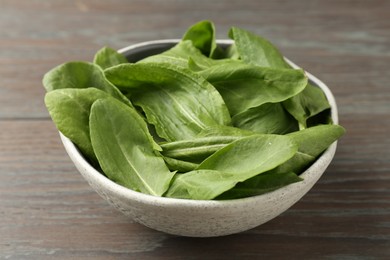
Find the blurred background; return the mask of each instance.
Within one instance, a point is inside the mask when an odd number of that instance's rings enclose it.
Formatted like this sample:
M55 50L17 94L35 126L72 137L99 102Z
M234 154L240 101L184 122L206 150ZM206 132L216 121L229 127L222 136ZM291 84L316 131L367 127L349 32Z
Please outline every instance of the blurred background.
M0 63L8 69L2 69L0 77L4 83L0 91L7 91L8 95L0 95L0 117L26 117L27 113L33 117L48 117L41 99L27 99L22 95L24 88L33 89L36 94L44 92L39 85L43 74L55 65L72 60L91 60L95 52L104 45L119 48L138 42L157 39L180 38L188 26L203 19L210 19L216 24L218 38L227 38L227 31L232 26L239 26L268 38L281 49L284 54L328 83L337 96L345 97L344 102L349 102L349 111L342 109L341 114L358 110L362 112L374 109L367 104L376 99L382 87L377 80L379 68L389 65L390 46L389 41L389 1L338 0L290 1L279 0L273 1L259 1L199 0L195 1L175 0L114 0L110 1L90 0L31 0L27 1L0 0ZM366 87L378 91L369 95L363 93L358 88L352 93L344 93L345 85L362 84L364 80ZM9 81L24 80L16 89ZM382 110L389 107L385 103L377 105L376 109Z

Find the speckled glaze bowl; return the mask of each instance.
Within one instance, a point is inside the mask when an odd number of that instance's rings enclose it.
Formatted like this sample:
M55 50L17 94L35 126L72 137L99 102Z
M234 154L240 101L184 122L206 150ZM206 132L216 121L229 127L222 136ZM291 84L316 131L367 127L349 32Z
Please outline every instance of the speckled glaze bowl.
M142 224L153 229L176 235L198 237L207 237L228 235L251 229L264 223L274 218L285 211L305 195L319 179L326 169L334 156L337 143L333 143L314 163L310 168L300 175L303 181L289 185L272 192L257 196L247 198L223 201L210 201L179 199L157 197L136 192L115 183L107 178L92 167L84 158L72 142L60 133L63 144L71 159L79 171L97 193L125 215ZM179 40L159 40L132 45L120 50L130 61L136 61L144 57L159 53L173 46ZM333 95L326 85L308 72L310 82L322 89L331 105L331 114L334 124L338 123L337 107ZM231 40L221 40L217 42L222 46L231 44ZM288 61L292 66L297 67L293 62Z

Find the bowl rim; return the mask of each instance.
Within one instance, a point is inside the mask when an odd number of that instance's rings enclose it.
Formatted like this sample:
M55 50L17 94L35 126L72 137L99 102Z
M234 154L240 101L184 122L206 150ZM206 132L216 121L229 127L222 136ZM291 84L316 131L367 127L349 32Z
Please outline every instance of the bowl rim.
M320 165L326 164L328 160L331 161L335 153L337 145L337 141L330 145L314 163L299 176L303 178L303 181L291 184L270 192L254 196L244 198L225 200L198 200L174 198L162 197L155 196L135 191L118 184L108 178L91 166L70 139L59 132L60 137L65 149L73 162L80 164L81 168L85 170L82 174L85 179L89 178L88 182L98 183L100 186L125 198L130 198L144 204L165 206L190 208L194 206L201 206L204 208L222 208L226 209L226 207L233 208L244 204L249 205L255 202L259 204L259 200L268 200L273 197L279 197L286 192L286 188L292 185L304 187L308 180L321 177L323 172L318 175L310 173ZM332 93L326 84L310 73L306 71L305 72L309 79L323 91L330 105L331 117L334 124L338 124L338 114L336 101ZM118 52L124 54L135 49L147 47L151 45L172 44L178 43L181 39L166 39L162 40L145 41L119 49ZM233 40L217 40L217 44L232 44ZM283 58L294 68L301 68L285 57Z

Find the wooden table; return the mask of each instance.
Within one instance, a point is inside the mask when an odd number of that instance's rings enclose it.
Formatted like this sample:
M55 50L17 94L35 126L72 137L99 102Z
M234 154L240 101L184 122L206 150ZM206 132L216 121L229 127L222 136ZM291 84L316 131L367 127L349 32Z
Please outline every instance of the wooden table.
M199 0L195 1L155 0L144 1L28 0L0 0L0 259L211 259L320 259L390 259L390 8L390 1L382 0L362 1L255 1L221 1ZM176 237L149 229L130 220L112 208L91 189L78 173L63 149L57 132L43 104L44 91L41 82L43 74L55 65L72 60L91 60L95 51L104 45L118 48L142 41L169 38L179 38L188 26L201 19L212 19L216 24L219 38L224 38L230 26L240 26L269 38L281 49L284 54L328 84L338 101L341 124L347 128L347 134L341 139L334 161L316 186L299 202L279 217L250 231L225 237L204 239Z

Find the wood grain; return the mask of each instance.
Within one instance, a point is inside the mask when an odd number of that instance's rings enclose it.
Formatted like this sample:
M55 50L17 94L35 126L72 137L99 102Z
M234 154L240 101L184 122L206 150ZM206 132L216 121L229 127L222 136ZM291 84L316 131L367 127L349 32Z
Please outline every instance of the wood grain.
M240 259L375 259L390 259L390 125L390 0L272 1L222 1L140 0L86 1L0 0L0 259ZM77 172L61 145L58 134L43 104L44 91L41 82L43 74L54 66L70 60L91 60L95 51L104 45L120 48L141 41L180 37L189 25L201 19L211 19L216 23L218 38L226 38L227 29L233 25L248 29L267 37L277 45L286 56L327 83L334 94L339 106L340 122L347 130L347 134L340 140L335 159L319 182L301 201L277 218L253 230L225 237L204 239L176 237L151 230L132 221L113 209L92 190Z

